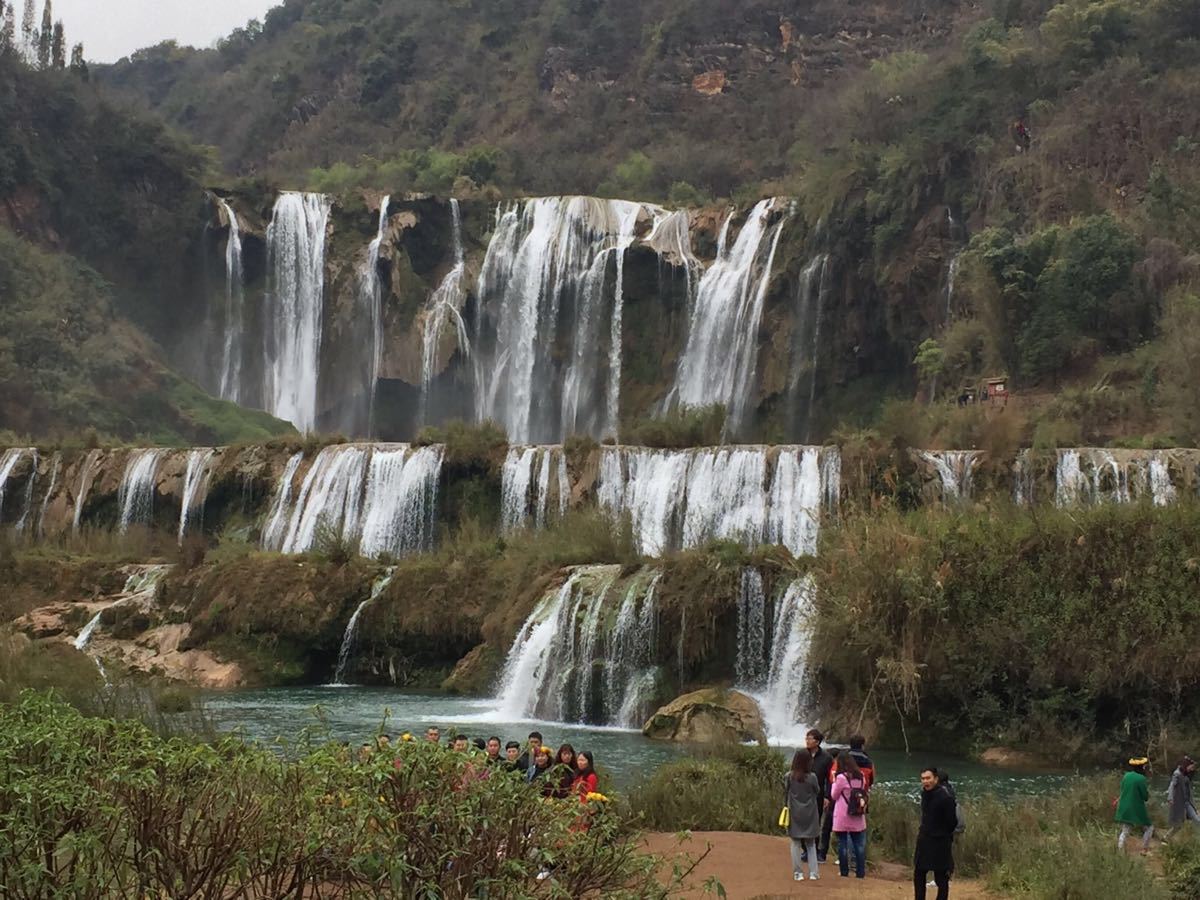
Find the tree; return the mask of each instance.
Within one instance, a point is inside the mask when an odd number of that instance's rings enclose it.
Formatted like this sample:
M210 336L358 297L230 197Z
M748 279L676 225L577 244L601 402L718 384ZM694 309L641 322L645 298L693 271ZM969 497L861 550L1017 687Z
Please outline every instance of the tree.
M64 70L66 63L66 52L64 27L61 20L54 24L51 45L51 63L53 67L58 70Z
M38 34L37 51L37 67L44 69L49 68L51 60L51 49L54 26L52 16L52 0L47 0L43 9L41 29Z
M14 52L16 48L15 39L15 11L13 5L0 3L0 55L6 56Z
M920 379L930 383L930 397L931 403L936 389L936 381L945 369L945 355L943 349L936 339L928 338L920 344L914 361Z
M37 33L35 25L35 0L25 0L21 34L22 54L27 62L32 63L35 58L37 39Z
M70 71L86 81L89 76L89 71L84 56L84 47L82 43L76 43L72 49L70 64Z

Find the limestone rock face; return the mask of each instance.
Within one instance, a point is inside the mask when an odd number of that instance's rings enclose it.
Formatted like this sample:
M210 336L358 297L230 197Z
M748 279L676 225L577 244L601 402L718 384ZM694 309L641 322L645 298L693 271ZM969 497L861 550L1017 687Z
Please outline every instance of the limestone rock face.
M680 696L654 713L643 728L643 734L652 739L694 743L741 742L751 741L766 744L766 736L758 706L752 698L738 691L710 688Z

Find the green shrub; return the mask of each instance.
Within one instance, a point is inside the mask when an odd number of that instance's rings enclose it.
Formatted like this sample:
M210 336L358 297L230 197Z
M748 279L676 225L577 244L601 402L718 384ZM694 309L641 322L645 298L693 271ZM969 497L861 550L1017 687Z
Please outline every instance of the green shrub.
M658 448L686 448L718 445L723 442L726 413L725 407L720 404L697 408L677 408L660 417L636 420L622 427L622 443Z

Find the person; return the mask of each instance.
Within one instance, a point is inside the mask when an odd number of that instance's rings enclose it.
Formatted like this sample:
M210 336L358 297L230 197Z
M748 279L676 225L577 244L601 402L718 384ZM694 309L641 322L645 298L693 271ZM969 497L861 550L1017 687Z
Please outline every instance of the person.
M571 790L576 793L581 801L586 803L589 794L598 792L598 775L595 770L593 753L580 750L575 759L574 777L571 786Z
M499 765L504 761L500 754L501 748L501 742L499 737L493 736L487 739L485 747L486 757L486 761L488 765L493 766Z
M1133 827L1137 826L1143 828L1142 853L1148 853L1153 830L1147 807L1149 792L1146 774L1150 762L1146 757L1131 758L1128 762L1129 769L1123 777L1120 786L1120 792L1114 818L1120 826L1117 848L1123 852L1127 838Z
M954 868L953 857L953 843L958 821L956 800L941 782L938 771L935 767L928 767L921 772L921 817L914 858L914 900L926 900L927 875L932 872L937 889L936 900L948 900L950 878Z
M534 755L534 762L526 772L526 783L533 785L540 781L541 794L547 797L553 795L556 786L552 774L552 758L548 747L540 746Z
M1023 117L1017 119L1013 124L1011 128L1011 133L1018 153L1027 152L1030 148L1032 140L1031 132Z
M453 738L452 747L453 750L460 753L466 753L469 751L470 741L468 737L464 735L457 735Z
M528 748L526 752L521 755L517 766L522 770L527 771L533 765L533 761L538 749L542 746L543 740L542 734L537 731L531 731L528 736Z
M877 777L874 763L871 758L865 751L865 737L857 733L849 739L849 753L857 764L865 780L868 792L874 783Z
M1197 766L1190 756L1185 755L1174 771L1167 791L1168 817L1169 827L1166 838L1172 836L1185 822L1200 823L1200 819L1193 801L1192 782Z
M791 768L785 777L784 788L784 802L789 814L788 832L794 881L804 881L803 862L807 861L810 880L819 880L819 863L817 850L824 799L816 775L812 773L812 754L806 750L798 750L793 757Z
M376 743L379 750L386 751L390 748L391 738L389 734L384 733L377 736Z
M830 773L833 763L833 757L821 746L824 739L823 733L816 729L810 729L806 735L806 748L812 756L812 772L816 775L824 802L824 807L821 835L818 847L818 858L820 862L826 862L832 830L832 812L828 804L830 781Z
M838 758L838 771L831 789L833 831L837 834L839 870L842 877L848 877L849 871L848 854L852 851L855 863L855 876L860 879L865 877L865 844L867 821L865 806L868 783L858 764L849 751L843 751Z
M525 774L526 770L521 769L519 765L520 751L520 744L515 741L509 741L505 746L505 759L503 765L506 770Z
M431 743L438 744L440 741L440 729L436 726L429 726L426 731L425 736L427 741Z
M577 758L576 752L570 743L561 746L555 756L554 770L549 777L554 784L552 796L558 799L568 798L575 783L576 773L575 767Z

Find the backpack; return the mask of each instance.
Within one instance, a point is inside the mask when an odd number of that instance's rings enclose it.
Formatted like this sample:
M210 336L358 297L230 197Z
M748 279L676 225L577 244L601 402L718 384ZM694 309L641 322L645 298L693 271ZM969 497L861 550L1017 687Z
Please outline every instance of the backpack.
M965 814L962 805L958 803L956 792L948 781L942 785L955 804L956 822L954 833L959 835L965 832L967 823Z
M861 779L862 783L857 787L850 785L850 790L847 800L847 811L848 815L857 817L861 816L865 816L868 810L869 802L868 792L865 783L865 779ZM847 779L848 786L851 783Z

